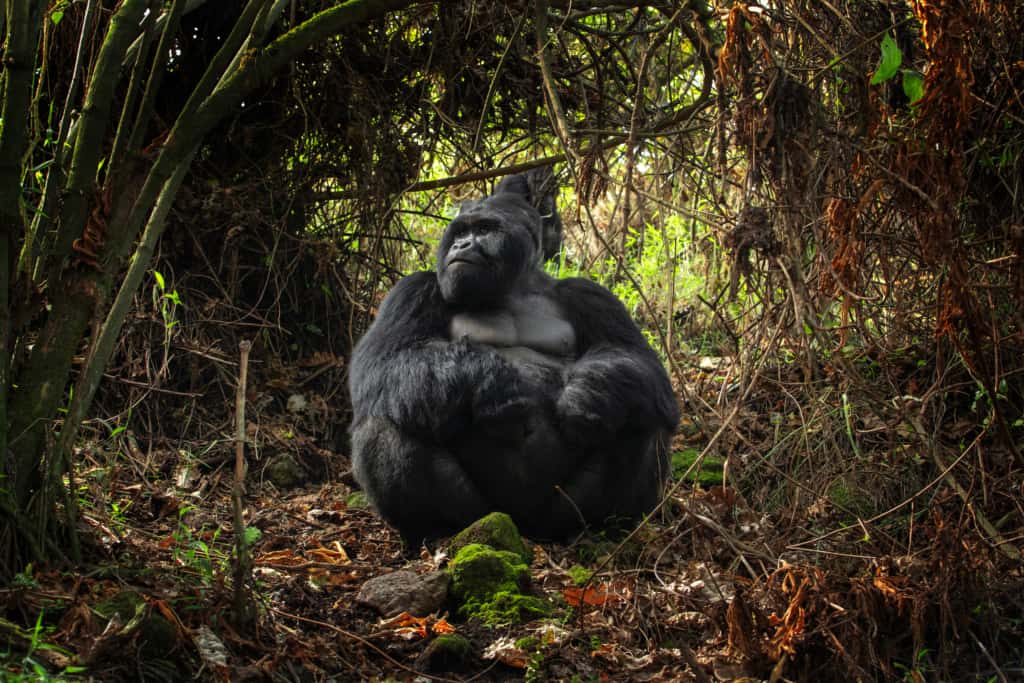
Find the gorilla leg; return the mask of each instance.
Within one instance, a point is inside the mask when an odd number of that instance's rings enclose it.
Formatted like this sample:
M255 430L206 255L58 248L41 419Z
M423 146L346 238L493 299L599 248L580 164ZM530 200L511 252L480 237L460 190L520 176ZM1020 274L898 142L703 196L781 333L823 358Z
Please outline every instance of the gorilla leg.
M375 508L386 520L398 529L408 544L417 545L425 538L443 535L459 530L488 512L490 508L453 454L444 448L421 442L400 429L388 418L369 417L363 420L352 430L353 462L354 475Z
M622 438L609 445L590 450L571 478L567 480L551 503L550 511L545 514L545 527L556 531L555 535L570 535L585 525L602 526L609 522L618 523L635 521L654 508L660 498L664 484L668 477L667 437L659 433L644 433Z
M452 448L457 454L465 471L494 509L509 513L517 522L529 519L549 500L557 484L569 477L577 465L571 453L565 447L558 430L550 418L547 405L532 409L521 421L515 438L499 438L484 430L470 430L461 437L457 446L453 444Z

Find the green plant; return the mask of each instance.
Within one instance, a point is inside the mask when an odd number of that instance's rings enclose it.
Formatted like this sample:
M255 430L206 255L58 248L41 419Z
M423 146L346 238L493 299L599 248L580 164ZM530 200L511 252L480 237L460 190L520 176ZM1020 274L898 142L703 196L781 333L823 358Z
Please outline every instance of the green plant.
M177 309L181 304L181 300L176 288L168 291L164 277L160 272L155 269L152 271L155 283L152 293L154 307L159 310L163 324L164 331L163 348L164 354L163 367L166 368L169 360L170 343L173 336L174 329L179 322L176 316Z
M722 485L724 478L724 460L716 456L706 455L697 468L686 477L688 481L707 487L709 486ZM671 460L673 477L677 479L682 478L690 469L699 458L701 451L695 448L687 448L683 450L673 453Z
M41 651L52 651L64 657L71 657L71 653L64 649L44 641L44 636L54 629L43 624L43 612L39 612L32 630L22 632L19 628L16 634L28 641L25 654L19 660L10 649L0 653L0 677L3 681L13 683L67 680L67 676L83 673L88 670L81 666L69 666L64 668L60 674L54 675L32 655Z
M546 680L544 675L545 671L544 658L543 652L537 650L532 653L529 656L526 668L524 672L524 683L539 683Z
M111 501L110 506L110 519L112 524L119 533L125 529L127 522L125 515L127 511L132 506L133 501L129 500L122 505L119 501Z
M218 571L222 574L226 573L229 557L214 546L220 534L220 529L214 530L211 535L209 544L200 537L206 532L205 526L201 528L198 534L194 533L184 520L185 516L194 508L187 506L178 511L178 526L173 535L174 543L172 553L175 560L181 564L197 573L205 584L212 584ZM246 533L250 533L247 528Z
M870 81L871 85L880 85L892 79L899 73L901 77L901 85L904 93L911 104L917 103L924 96L924 80L922 74L912 69L900 69L903 62L903 53L890 33L886 32L880 43L880 59L879 64Z
M154 304L158 307L161 313L165 328L168 332L179 323L175 317L176 308L181 304L180 296L176 290L167 291L164 277L158 270L152 270L155 282L153 293Z
M903 673L902 680L908 683L916 683L926 680L927 674L931 672L932 668L930 657L930 650L927 648L921 648L915 655L913 663L909 666L899 662L894 662L894 667Z

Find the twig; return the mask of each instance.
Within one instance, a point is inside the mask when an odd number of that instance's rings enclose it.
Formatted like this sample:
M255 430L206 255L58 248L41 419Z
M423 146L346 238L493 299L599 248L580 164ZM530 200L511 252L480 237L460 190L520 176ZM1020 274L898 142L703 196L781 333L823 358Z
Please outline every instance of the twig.
M236 451L234 477L232 496L236 553L234 573L234 619L236 627L241 631L248 632L254 620L255 611L254 604L246 590L252 571L252 558L248 547L243 512L242 499L246 467L244 456L246 435L245 404L248 359L252 344L249 340L243 340L239 343L240 357L239 379L236 396Z
M985 657L993 667L997 676L1002 683L1008 683L1008 679L988 650L978 637L974 634L973 630L968 629L968 632Z
M571 145L570 131L561 102L558 95L547 54L546 46L548 42L547 31L547 16L549 4L548 0L536 0L535 19L537 50L537 56L550 120L567 158L574 168L579 167L580 155Z
M948 466L938 451L937 447L933 441L930 448L932 458L942 473L942 477L951 488L953 488L974 516L979 525L985 532L998 550L1009 559L1020 562L1021 556L1020 551L1004 537L988 519L977 505L972 504L971 497L952 473L956 463ZM920 427L916 419L911 419L916 429Z

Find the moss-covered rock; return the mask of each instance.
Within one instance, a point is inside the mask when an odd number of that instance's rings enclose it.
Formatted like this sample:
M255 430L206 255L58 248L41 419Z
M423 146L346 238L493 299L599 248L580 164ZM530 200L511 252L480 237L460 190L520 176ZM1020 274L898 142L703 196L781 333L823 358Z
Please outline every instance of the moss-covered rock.
M722 458L710 455L705 455L700 467L689 474L687 480L694 484L698 484L704 487L719 486L723 484L724 470L724 462ZM700 449L689 448L673 453L671 458L673 475L674 479L680 479L698 459L701 453Z
M486 599L501 591L512 592L519 592L528 586L530 577L528 568L519 555L512 552L474 543L466 546L451 560L449 568L452 578L452 594L461 601L473 598Z
M550 607L545 600L524 594L530 579L529 569L519 554L476 543L463 547L451 561L449 567L452 578L452 594L460 604L459 612L465 616L475 618L492 625L519 622L550 614Z
M458 634L443 634L435 638L416 659L416 670L430 672L449 671L462 669L469 661L473 655L472 645L468 639Z
M263 470L263 477L279 489L293 488L305 483L307 477L305 472L296 460L288 453L283 452L275 455L270 458Z
M495 549L507 551L518 554L524 563L529 564L532 557L511 517L505 513L493 512L478 520L452 538L449 544L449 557L455 557L465 547L472 544L479 544L489 546Z
M550 616L552 609L551 605L544 599L516 592L506 591L500 591L487 600L469 599L461 606L459 612L468 617L478 619L486 624L493 625L520 623L539 618Z

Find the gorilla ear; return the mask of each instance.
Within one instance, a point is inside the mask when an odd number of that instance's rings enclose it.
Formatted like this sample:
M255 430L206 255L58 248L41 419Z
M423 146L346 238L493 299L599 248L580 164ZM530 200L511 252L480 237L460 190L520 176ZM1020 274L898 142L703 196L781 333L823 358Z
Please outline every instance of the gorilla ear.
M558 189L558 181L551 167L541 167L502 179L495 188L494 194L509 193L519 195L538 211L542 220L541 248L545 262L559 254L562 242L562 223L557 210L556 198Z

